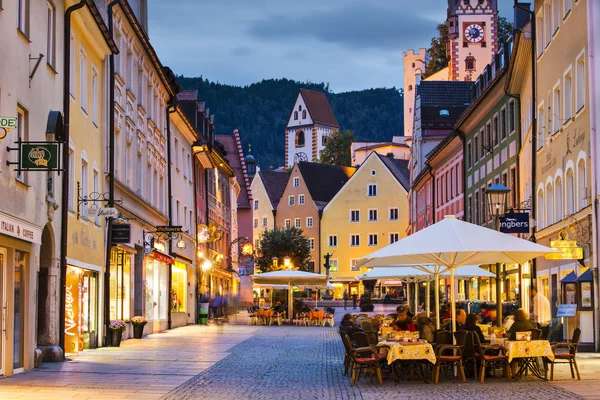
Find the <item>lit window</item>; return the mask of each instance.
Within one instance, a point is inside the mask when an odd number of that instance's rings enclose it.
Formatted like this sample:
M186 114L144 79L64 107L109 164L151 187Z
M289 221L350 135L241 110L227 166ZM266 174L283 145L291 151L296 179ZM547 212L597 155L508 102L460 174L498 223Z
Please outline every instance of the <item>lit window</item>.
M338 270L338 260L336 259L330 259L330 272L337 272Z

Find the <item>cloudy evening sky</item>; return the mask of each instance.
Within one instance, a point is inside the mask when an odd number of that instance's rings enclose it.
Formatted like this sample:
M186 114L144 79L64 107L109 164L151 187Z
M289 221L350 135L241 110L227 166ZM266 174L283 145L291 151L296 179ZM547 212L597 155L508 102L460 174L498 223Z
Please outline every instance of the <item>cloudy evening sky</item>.
M210 80L235 85L244 85L270 78L288 78L300 81L329 82L333 91L338 92L376 87L402 87L402 52L410 48L428 47L431 39L436 33L435 26L446 19L447 0L252 0L149 0L149 31L151 40L163 64L171 67L178 74L189 76L202 76ZM512 20L512 0L499 0L501 14Z

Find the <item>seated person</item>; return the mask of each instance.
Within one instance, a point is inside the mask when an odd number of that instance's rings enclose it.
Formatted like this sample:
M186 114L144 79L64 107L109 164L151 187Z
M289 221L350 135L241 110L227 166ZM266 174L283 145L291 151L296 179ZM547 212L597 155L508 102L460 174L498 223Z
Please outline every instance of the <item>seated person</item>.
M487 324L491 323L494 326L498 325L497 324L497 312L496 308L491 308L487 309L487 316L481 319L483 324Z
M441 311L442 319L442 320L444 319L451 318L451 308L448 304L444 304L442 307L442 313Z
M413 316L414 318L414 313L411 312L411 309L410 304L405 304L404 307L404 311L405 311L408 318L412 320Z
M344 315L340 324L340 330L344 330L351 327L353 327L356 325L352 322L352 318L351 314L348 313Z
M477 314L471 313L469 313L466 317L466 322L465 324L460 330L475 332L477 335L479 339L480 343L484 343L485 339L483 334L480 328L477 324L478 318Z
M433 336L434 328L429 318L424 314L419 314L417 317L417 327L419 334L419 338L425 340L430 343L434 342L433 341Z
M417 330L414 324L413 323L408 321L407 313L403 311L399 311L397 316L397 320L395 323L395 330L400 331L405 331L416 332Z
M528 319L528 314L524 309L520 308L515 312L514 317L514 322L508 331L509 340L516 340L516 332L522 332L526 331L530 329L536 329L537 327L533 322Z
M509 315L504 318L503 327L504 329L509 330L514 322L514 315Z
M457 309L456 312L456 329L457 331L462 329L462 328L466 323L467 314L466 314L465 310L461 309ZM452 321L450 321L445 327L445 329L452 332Z

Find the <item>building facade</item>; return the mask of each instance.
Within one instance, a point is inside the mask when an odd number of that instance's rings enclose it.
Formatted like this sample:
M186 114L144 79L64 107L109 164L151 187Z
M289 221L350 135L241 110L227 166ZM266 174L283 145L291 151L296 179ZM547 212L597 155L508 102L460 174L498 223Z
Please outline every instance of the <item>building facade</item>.
M329 275L335 287L334 297L341 299L344 291L359 295L359 282L353 279L362 272L354 267L357 260L378 249L395 242L406 236L406 227L408 223L408 200L409 178L407 160L397 160L372 152L369 156L331 200L323 210L320 233L321 264L325 263L325 254L331 254Z
M324 149L328 136L334 131L340 128L327 99L325 93L304 89L300 89L287 123L285 134L285 166L290 167L296 163L301 161L308 162L316 161L320 151Z
M410 157L410 138L403 136L393 136L391 142L381 142L377 143L363 142L353 142L351 146L352 160L352 166L357 167L361 165L367 158L371 152L376 152L381 155L385 156L392 155L394 159L399 159L408 160Z

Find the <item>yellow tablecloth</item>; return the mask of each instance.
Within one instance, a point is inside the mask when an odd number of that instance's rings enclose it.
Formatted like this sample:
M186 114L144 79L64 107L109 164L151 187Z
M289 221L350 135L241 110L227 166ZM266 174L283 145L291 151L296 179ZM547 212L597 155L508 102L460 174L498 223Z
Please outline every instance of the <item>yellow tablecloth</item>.
M394 339L397 335L401 338L400 339L406 338L405 337L410 339L410 340L419 338L419 333L418 331L414 332L406 331L397 331L391 330L393 331L388 331L389 333L389 337L390 341ZM382 332L383 341L389 339L385 337Z
M437 363L434 350L430 343L425 343L405 344L398 342L388 341L384 341L378 344L385 345L391 346L387 356L387 360L388 364L392 364L395 360L427 360L433 364Z
M505 344L506 352L509 362L516 358L545 357L549 358L551 361L555 358L549 341L545 340L533 340L529 341L506 341Z

